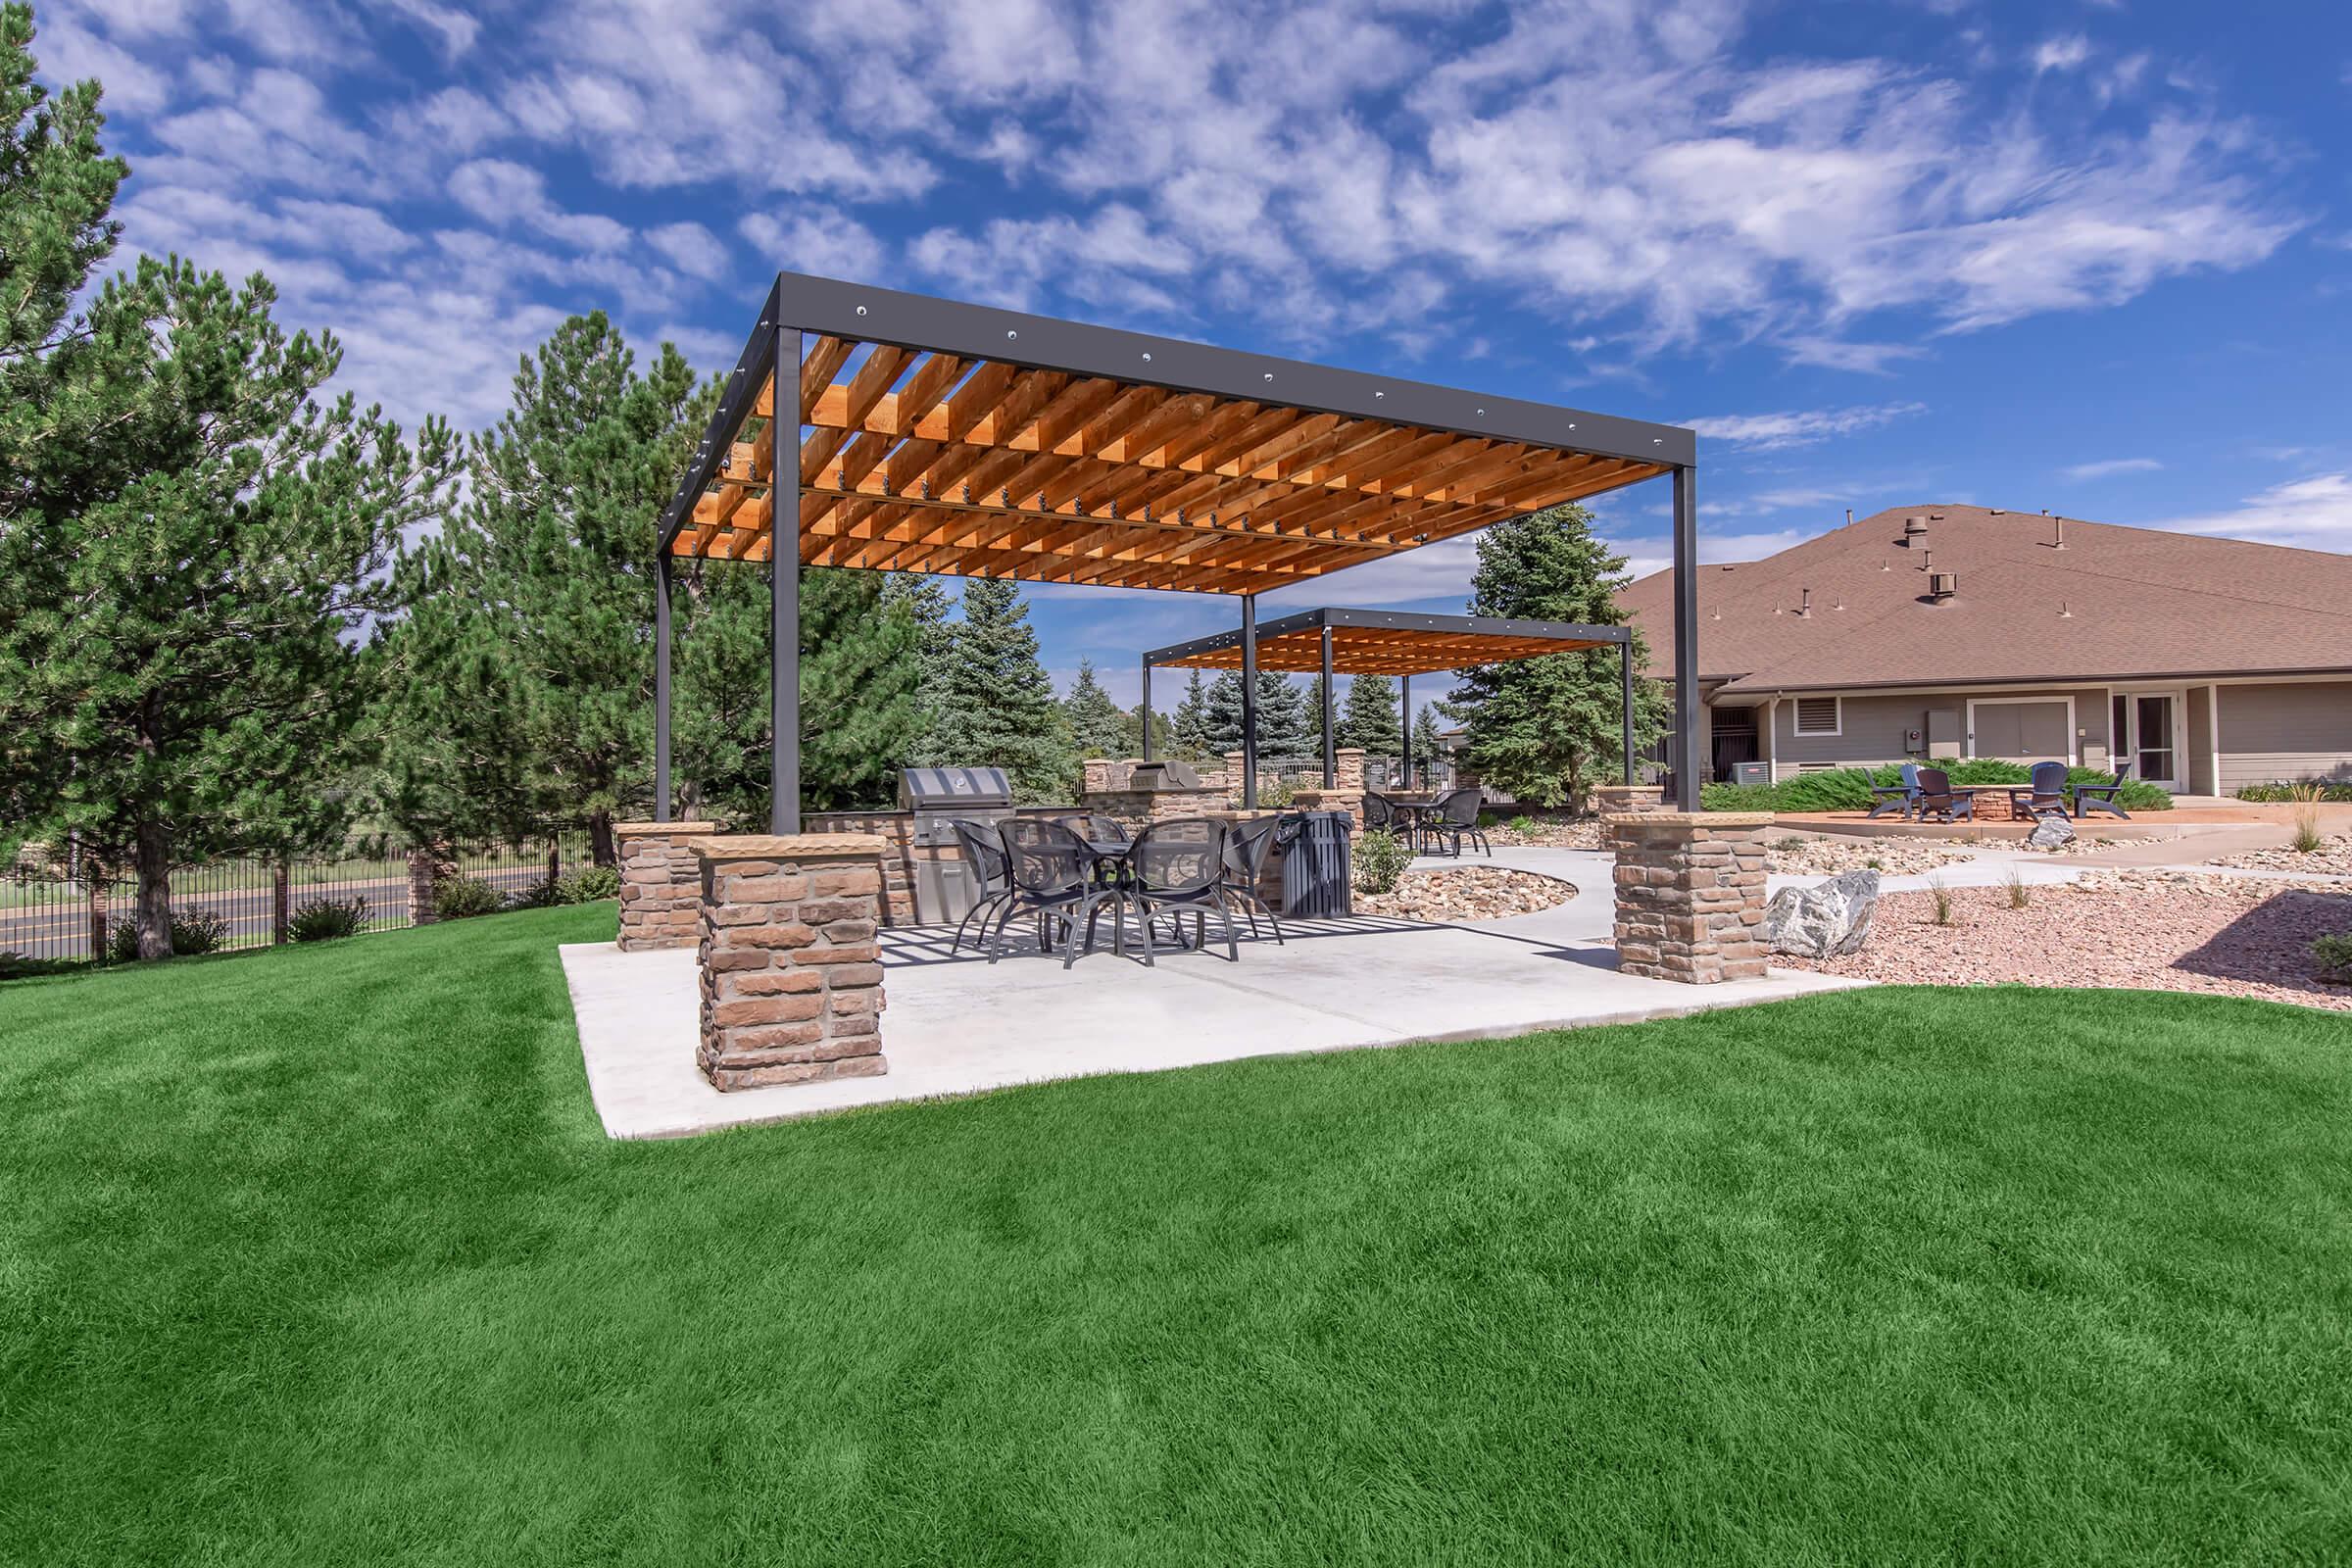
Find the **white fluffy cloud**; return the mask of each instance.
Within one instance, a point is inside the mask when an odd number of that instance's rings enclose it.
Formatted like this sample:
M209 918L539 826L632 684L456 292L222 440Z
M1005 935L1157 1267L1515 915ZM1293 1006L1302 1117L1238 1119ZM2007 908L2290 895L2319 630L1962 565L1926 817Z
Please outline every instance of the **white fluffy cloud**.
M1815 444L1834 437L1853 434L1926 412L1926 406L1915 401L1873 406L1700 417L1684 421L1703 438L1723 441L1745 449L1767 451Z
M2172 518L2155 526L2338 553L2352 551L2352 472L2336 471L2314 474L2276 485L2244 500L2234 509Z

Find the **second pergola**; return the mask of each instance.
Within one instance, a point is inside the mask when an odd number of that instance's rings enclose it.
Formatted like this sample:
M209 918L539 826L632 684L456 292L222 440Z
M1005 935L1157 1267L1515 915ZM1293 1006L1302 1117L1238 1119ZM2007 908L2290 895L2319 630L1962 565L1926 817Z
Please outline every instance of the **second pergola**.
M1614 646L1620 651L1622 766L1629 782L1636 770L1633 719L1635 707L1631 634L1629 628L1549 621L1325 607L1257 625L1247 610L1241 628L1152 651L1142 658L1144 757L1152 758L1151 680L1155 666L1241 672L1243 692L1245 770L1254 776L1254 713L1258 671L1320 674L1323 696L1320 714L1322 774L1325 789L1336 786L1336 675L1395 677L1401 681L1402 769L1408 785L1411 778L1411 677Z
M779 274L656 535L657 817L670 818L671 575L678 560L738 562L765 568L770 584L771 832L800 830L799 586L804 567L850 568L1233 595L1250 626L1257 594L1475 532L1495 521L1659 478L1672 483L1678 785L1684 807L1696 806L1695 434L1682 428L816 277Z

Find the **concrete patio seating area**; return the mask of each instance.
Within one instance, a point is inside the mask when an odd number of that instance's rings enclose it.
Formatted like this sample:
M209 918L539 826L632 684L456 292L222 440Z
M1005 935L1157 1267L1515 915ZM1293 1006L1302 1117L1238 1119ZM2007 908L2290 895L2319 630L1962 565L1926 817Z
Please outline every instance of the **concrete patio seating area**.
M623 1138L676 1136L834 1110L1099 1073L1152 1071L1258 1055L1519 1034L1538 1029L1634 1021L1794 997L1853 982L1778 968L1765 979L1697 987L1618 974L1612 940L1611 857L1590 852L1518 848L1497 853L1494 862L1559 877L1579 888L1574 900L1546 911L1489 922L1445 926L1375 917L1284 922L1288 945L1244 941L1239 964L1211 952L1162 954L1154 968L1110 954L1107 939L1068 970L1038 956L1031 941L993 966L969 947L951 955L945 928L900 928L883 932L885 1076L720 1093L697 1071L698 978L693 949L624 954L607 943L562 949L595 1103L609 1135Z

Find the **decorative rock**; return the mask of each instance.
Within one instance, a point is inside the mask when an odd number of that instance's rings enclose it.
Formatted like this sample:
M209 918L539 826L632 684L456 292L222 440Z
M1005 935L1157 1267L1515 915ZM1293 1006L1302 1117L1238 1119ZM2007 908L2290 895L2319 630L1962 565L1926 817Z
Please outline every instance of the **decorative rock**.
M2052 813L2040 816L2025 841L2028 847L2047 851L2055 851L2073 842L2078 835L2066 817Z
M1767 905L1763 924L1764 942L1773 953L1820 959L1858 952L1868 937L1880 894L1880 872L1867 868L1846 872L1812 888L1783 888Z

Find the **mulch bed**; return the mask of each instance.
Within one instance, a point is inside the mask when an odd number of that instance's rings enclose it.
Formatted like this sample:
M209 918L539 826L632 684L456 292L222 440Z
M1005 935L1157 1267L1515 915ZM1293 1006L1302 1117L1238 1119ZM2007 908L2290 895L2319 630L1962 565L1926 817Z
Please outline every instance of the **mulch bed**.
M1820 961L1776 955L1774 964L1897 983L1987 984L2153 989L2251 997L2352 1012L2352 986L2319 980L2308 949L2320 935L2352 932L2352 882L2280 890L2278 885L2223 876L2123 872L2092 874L2076 883L2033 888L2027 908L2011 908L2007 888L1950 890L1951 924L1936 924L1933 893L1897 893L1882 898L1870 938L1859 954Z

